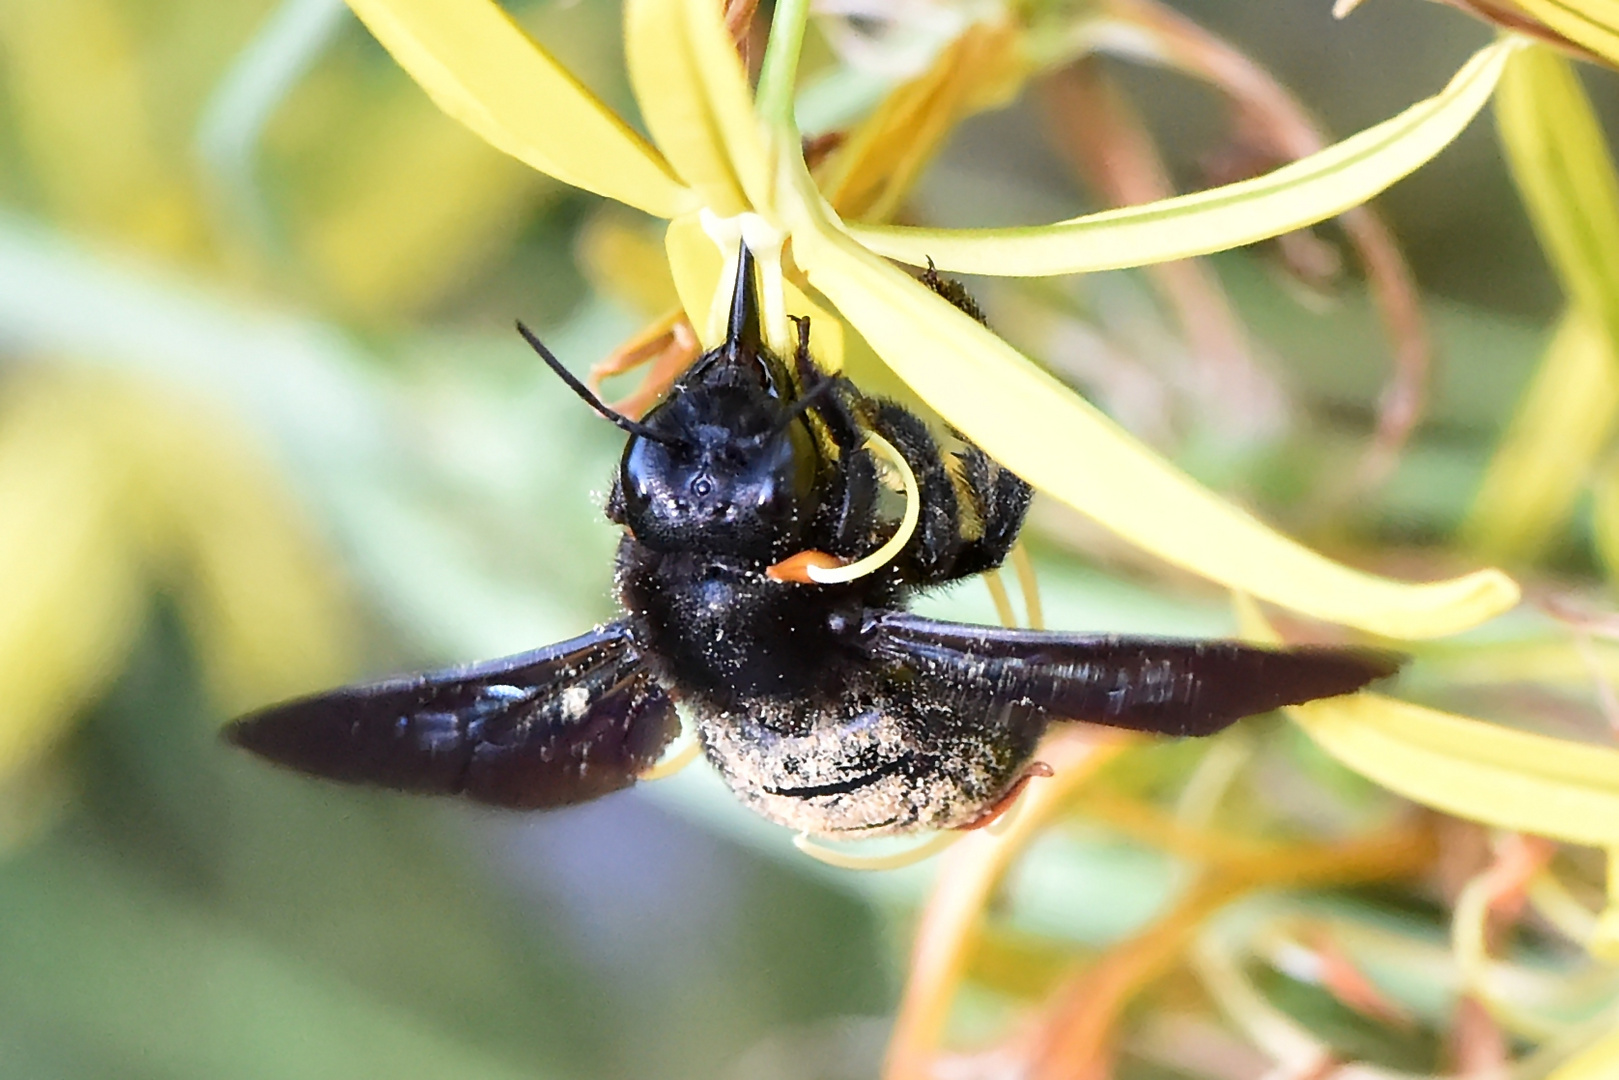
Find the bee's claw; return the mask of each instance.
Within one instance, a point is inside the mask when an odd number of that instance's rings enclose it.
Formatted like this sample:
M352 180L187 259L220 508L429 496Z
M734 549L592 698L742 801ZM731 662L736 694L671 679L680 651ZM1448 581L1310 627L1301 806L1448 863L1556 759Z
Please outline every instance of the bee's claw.
M961 831L977 830L992 826L1010 811L1016 803L1031 780L1037 777L1046 778L1054 775L1052 767L1047 763L1040 761L1033 761L1024 771L1003 796L992 805L984 810L980 816L971 822L957 827Z

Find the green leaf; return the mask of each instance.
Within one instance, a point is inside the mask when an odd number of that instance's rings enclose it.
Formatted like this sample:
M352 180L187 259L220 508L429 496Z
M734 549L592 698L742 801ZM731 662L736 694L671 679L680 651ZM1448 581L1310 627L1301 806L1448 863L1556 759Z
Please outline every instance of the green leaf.
M525 33L491 0L351 0L350 7L439 107L500 150L557 179L664 218L693 208L694 198L661 155Z
M41 1044L63 1043L83 1053L128 1062L132 1075L263 1080L380 1076L502 1080L544 1076L500 1061L457 1033L424 1025L419 1014L378 1001L342 978L297 961L128 871L53 847L10 862L0 874L0 896L8 916L0 925L0 948L8 959L0 978L0 1006Z
M1094 214L1044 226L956 230L848 225L849 233L873 252L921 267L931 258L942 270L1006 276L1039 276L1130 267L1202 255L1260 241L1319 222L1365 202L1434 157L1462 131L1489 98L1508 58L1524 43L1508 37L1474 54L1440 93L1365 131L1259 178L1140 206Z

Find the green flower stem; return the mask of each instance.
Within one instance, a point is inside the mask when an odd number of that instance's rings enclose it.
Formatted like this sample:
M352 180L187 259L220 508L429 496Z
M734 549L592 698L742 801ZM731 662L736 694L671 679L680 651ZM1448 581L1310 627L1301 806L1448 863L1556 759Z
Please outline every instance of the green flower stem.
M809 0L780 0L776 5L766 49L762 62L756 94L756 111L767 124L780 130L796 131L794 112L794 90L799 59L809 12Z

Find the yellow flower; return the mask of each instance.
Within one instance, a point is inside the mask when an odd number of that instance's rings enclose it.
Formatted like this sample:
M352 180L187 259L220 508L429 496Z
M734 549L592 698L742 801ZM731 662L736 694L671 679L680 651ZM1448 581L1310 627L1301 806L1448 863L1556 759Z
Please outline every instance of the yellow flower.
M1320 221L1364 201L1437 154L1483 106L1517 40L1506 39L1477 53L1440 93L1371 129L1261 178L1196 194L1039 227L956 231L845 224L824 202L805 166L793 112L793 87L808 0L778 3L755 98L716 5L708 0L628 0L625 48L631 80L655 146L648 144L510 20L492 0L350 0L352 9L441 107L500 149L556 178L670 220L666 245L683 304L706 342L720 332L720 283L729 279L738 238L745 237L764 265L767 333L784 346L787 312L816 314L816 346L822 363L837 367L842 351L840 327L789 279L801 275L926 403L1034 485L1175 565L1305 614L1393 637L1424 638L1462 630L1513 606L1519 594L1511 579L1491 569L1444 582L1409 584L1358 572L1312 553L1197 485L1001 340L935 296L882 257L959 272L1026 276L1090 271L1183 258L1253 242Z
M1509 37L1477 53L1441 92L1381 124L1257 180L1041 227L951 231L848 224L829 208L804 165L792 108L793 71L806 17L805 0L781 0L755 98L714 4L706 0L627 0L626 30L631 79L656 148L597 100L489 0L349 0L377 36L443 108L504 151L560 179L670 220L665 247L684 305L707 341L718 336L717 304L741 235L767 262L768 306L779 339L785 312L817 314L816 343L823 363L838 364L845 323L934 409L1035 485L1160 556L1235 589L1310 615L1394 637L1426 638L1466 629L1514 605L1519 592L1510 578L1493 569L1430 585L1402 583L1350 570L1303 548L1189 480L998 338L942 301L883 258L971 273L1029 275L1080 272L1193 256L1251 242L1321 220L1367 199L1437 154L1482 107L1523 40ZM1399 793L1474 820L1578 843L1619 848L1612 810L1619 795L1619 752L1528 735L1368 695L1296 711L1295 718L1331 755ZM837 311L835 320L793 283L802 279ZM1268 629L1251 608L1244 621L1250 634ZM1617 933L1604 930L1590 944L1601 951Z
M780 3L755 101L716 9L704 0L628 0L626 55L656 150L587 92L493 5L482 0L351 0L352 7L440 104L500 148L561 179L671 220L666 245L682 299L700 333L714 340L739 236L770 266L768 312L781 338L785 312L821 311L788 277L799 273L927 404L1037 486L1160 556L1236 589L1308 614L1394 637L1423 638L1463 630L1512 606L1518 595L1512 580L1491 569L1437 584L1406 584L1353 571L1308 551L1196 485L1043 371L880 257L975 274L1031 275L1081 272L1182 258L1244 244L1321 220L1372 196L1437 153L1483 106L1520 41L1508 38L1477 53L1440 93L1381 124L1257 180L1041 227L955 231L846 224L827 206L805 167L791 111L794 59L805 18L801 1ZM1477 820L1603 847L1619 842L1608 805L1619 795L1619 754L1365 696L1296 711L1298 721L1334 756L1398 792ZM836 364L841 348L834 319L816 322L822 361ZM1263 634L1265 625L1250 614L1248 629Z

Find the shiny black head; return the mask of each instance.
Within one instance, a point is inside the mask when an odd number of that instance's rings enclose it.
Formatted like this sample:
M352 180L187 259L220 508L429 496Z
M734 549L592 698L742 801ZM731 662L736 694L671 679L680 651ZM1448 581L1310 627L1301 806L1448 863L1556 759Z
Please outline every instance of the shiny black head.
M797 551L803 530L816 505L820 454L794 405L794 391L784 364L763 344L752 255L741 248L727 340L698 360L662 403L645 418L646 432L631 435L621 462L618 485L624 521L641 544L663 551L693 550L771 563Z
M752 253L741 247L727 340L698 359L671 391L669 397L638 423L609 409L563 367L521 323L518 328L547 363L590 405L629 433L611 503L613 516L632 531L637 541L660 552L695 551L770 564L800 550L800 539L817 504L821 454L802 419L808 401L798 401L785 364L763 343Z

